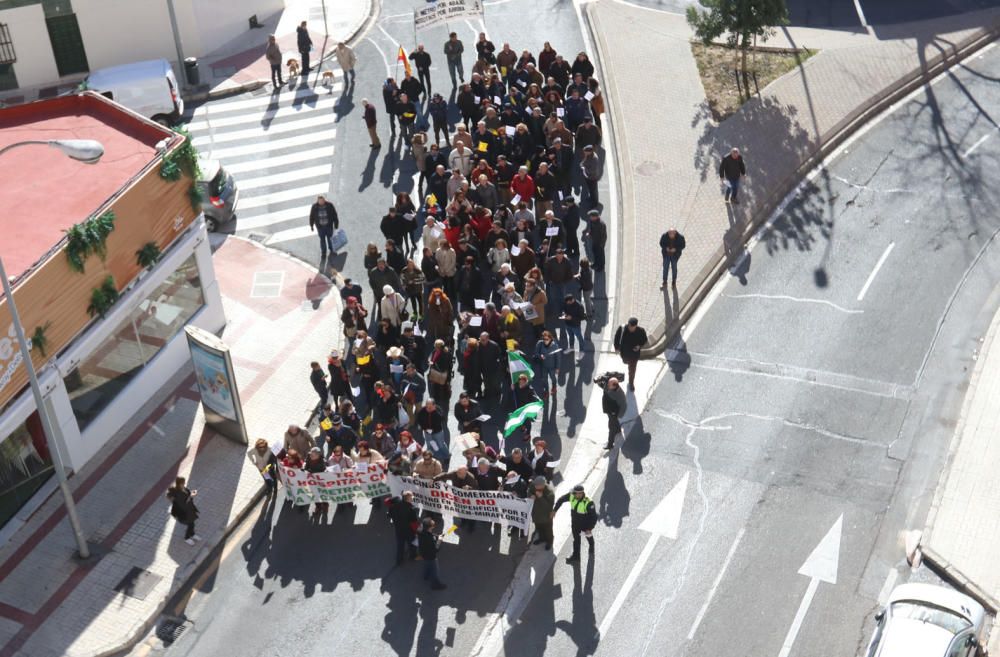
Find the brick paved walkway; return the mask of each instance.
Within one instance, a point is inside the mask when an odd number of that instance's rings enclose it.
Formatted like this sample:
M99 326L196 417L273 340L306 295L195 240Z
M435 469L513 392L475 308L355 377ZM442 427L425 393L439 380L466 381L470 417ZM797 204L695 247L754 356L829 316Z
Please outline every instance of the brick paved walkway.
M75 545L59 496L54 494L0 552L0 657L76 657L105 654L140 637L165 603L255 500L261 489L261 478L245 457L245 448L205 429L198 395L190 370L184 369L108 443L105 453L70 480L88 540L97 545L100 558L81 566L73 560ZM328 280L306 265L248 241L229 236L213 256L228 322L222 337L231 347L250 438L280 439L290 422L306 422L316 398L308 381L309 361L322 358L339 338L339 297ZM169 516L164 491L180 473L199 491L199 532L206 540L194 547L184 544L183 533ZM132 568L140 568L159 578L143 599L114 590ZM282 272L282 283L275 296L251 296L256 272Z
M667 338L691 312L712 281L741 256L743 243L753 228L761 224L804 174L803 167L867 109L883 99L905 79L929 69L990 29L1000 29L1000 10L989 10L933 21L880 28L871 34L812 30L785 30L775 45L794 44L825 48L799 69L775 81L720 126L714 124L704 102L704 94L688 44L691 32L682 16L648 10L610 0L596 0L584 6L596 42L618 149L621 197L622 257L617 323L634 314L650 333L650 355L663 351ZM720 158L732 145L741 148L749 167L740 206L724 205L716 172ZM657 239L671 225L684 234L688 245L679 264L678 296L660 291L661 269ZM800 248L810 248L804 233L793 230L767 236L772 241Z

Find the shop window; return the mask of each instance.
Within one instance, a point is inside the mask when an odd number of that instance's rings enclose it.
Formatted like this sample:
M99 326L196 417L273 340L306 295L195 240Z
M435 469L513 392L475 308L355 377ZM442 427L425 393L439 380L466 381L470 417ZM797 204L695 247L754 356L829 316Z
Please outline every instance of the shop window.
M26 422L19 426L0 443L0 526L4 526L53 474L53 468L39 417L37 412L31 415Z
M195 258L191 256L178 269L173 272L140 304L132 315L115 328L111 335L79 364L64 380L73 410L81 432L95 419L185 325L205 303Z

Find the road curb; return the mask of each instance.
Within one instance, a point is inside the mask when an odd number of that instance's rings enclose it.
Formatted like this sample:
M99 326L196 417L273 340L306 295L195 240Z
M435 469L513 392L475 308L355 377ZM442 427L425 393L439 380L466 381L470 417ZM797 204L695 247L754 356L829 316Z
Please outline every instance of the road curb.
M944 71L959 63L998 38L1000 34L1000 21L991 26L982 28L959 43L943 48L922 67L915 67L911 72L884 88L881 94L856 108L846 116L826 135L821 137L820 146L764 198L748 222L740 238L739 246L743 246L766 222L809 173L854 133L891 106ZM655 327L646 327L650 337L647 347L641 351L641 358L653 358L663 353L684 324L688 322L731 263L720 246L714 257L701 269L693 284L684 291L677 317L669 321L665 320ZM635 216L630 200L633 182L621 177L622 216ZM606 103L611 124L617 134L625 134L620 130L623 119L615 110L619 107L616 99L606 95ZM597 30L593 30L589 2L584 12L597 46L599 60L603 61L602 53L608 51ZM615 154L620 165L623 161L622 152L627 153L627 143L616 141L621 152ZM623 308L618 308L616 323L620 325L628 314ZM630 284L630 281L621 281L620 285Z
M182 95L185 102L201 102L223 98L230 96L258 90L270 83L270 79L258 79L222 89L216 88L205 91ZM370 23L374 21L380 12L380 5L374 0L365 0L369 6L364 16L353 29L348 38L344 42L355 46L359 36L368 29ZM327 61L335 55L332 49L321 57L320 63Z

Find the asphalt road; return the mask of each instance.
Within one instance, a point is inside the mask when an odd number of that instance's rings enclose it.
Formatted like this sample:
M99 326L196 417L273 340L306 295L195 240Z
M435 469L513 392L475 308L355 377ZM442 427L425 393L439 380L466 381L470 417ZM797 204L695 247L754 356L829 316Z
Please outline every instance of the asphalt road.
M996 0L786 0L790 25L809 27L839 29L859 29L864 25L875 26L938 18L998 6L1000 1ZM628 0L635 4L674 13L684 13L689 6L699 6L698 0Z
M853 143L803 189L743 260L698 322L670 353L670 372L610 463L607 482L595 495L601 515L595 558L576 569L561 563L541 574L538 591L507 640L507 654L585 655L712 654L781 655L784 643L797 655L852 655L864 646L879 598L909 577L934 580L926 571L911 574L903 562L902 531L922 528L981 337L995 308L994 282L1000 274L1000 252L992 240L1000 227L993 173L1000 162L1000 135L990 108L1000 107L999 50L994 48L902 106ZM381 518L342 512L331 527L310 527L301 516L280 508L259 523L185 612L194 625L165 654L172 655L375 654L468 654L515 567L519 546L478 531L446 554L447 593L427 594L415 568L392 569L390 529ZM676 491L677 533L664 531L670 511L653 513L669 491ZM530 28L522 7L508 4L512 22ZM561 4L555 21L570 23L573 7ZM361 133L347 130L340 156ZM652 513L657 539L640 526ZM630 591L615 603L637 563Z

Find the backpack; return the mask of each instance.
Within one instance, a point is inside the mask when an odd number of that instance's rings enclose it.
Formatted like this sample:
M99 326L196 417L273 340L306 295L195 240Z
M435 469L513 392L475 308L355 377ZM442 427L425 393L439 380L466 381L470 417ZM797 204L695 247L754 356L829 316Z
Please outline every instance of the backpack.
M616 351L621 351L621 343L623 332L625 328L625 325L622 325L617 328L613 341L613 344Z

